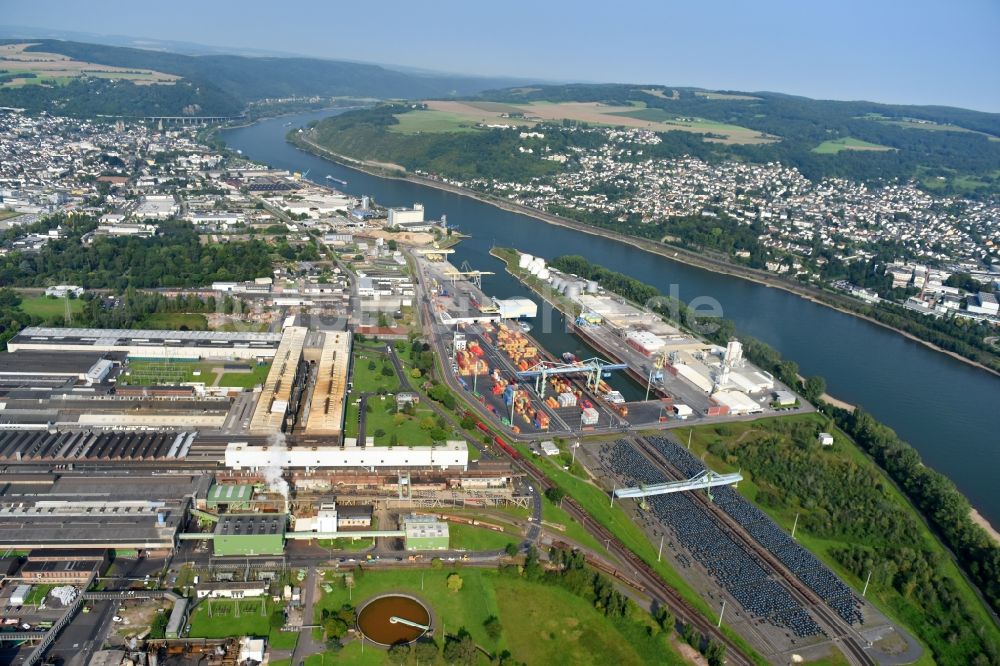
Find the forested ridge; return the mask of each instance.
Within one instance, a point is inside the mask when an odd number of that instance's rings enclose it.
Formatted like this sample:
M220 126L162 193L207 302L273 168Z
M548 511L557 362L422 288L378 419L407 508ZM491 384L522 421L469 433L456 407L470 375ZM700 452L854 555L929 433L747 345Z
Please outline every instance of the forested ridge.
M309 97L407 98L474 94L486 88L514 83L514 79L437 74L419 74L399 71L377 65L313 58L273 57L252 57L232 55L189 55L152 50L48 39L33 39L26 51L56 53L82 61L119 67L153 70L182 77L175 85L136 85L128 81L88 78L75 80L66 85L32 85L0 89L0 105L74 116L115 115L139 117L153 115L238 115L250 101L268 98ZM22 43L27 40L7 39L0 43ZM197 105L196 113L184 112L193 105Z

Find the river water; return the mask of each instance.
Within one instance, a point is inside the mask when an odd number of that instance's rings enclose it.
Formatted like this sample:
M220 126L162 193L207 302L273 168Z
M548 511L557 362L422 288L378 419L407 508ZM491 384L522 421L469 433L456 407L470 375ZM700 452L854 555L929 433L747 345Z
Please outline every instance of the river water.
M484 292L498 297L535 296L504 271L502 263L488 254L491 246L513 247L547 259L563 254L576 254L655 286L665 294L676 284L681 299L687 302L702 295L720 302L723 316L734 321L738 331L765 341L799 365L803 374L825 376L830 395L860 406L891 427L918 450L926 463L948 475L987 519L1000 526L1000 487L995 476L1000 467L1000 432L997 427L1000 408L1000 378L928 348L887 329L813 303L788 292L690 266L619 243L502 210L470 198L405 181L380 178L304 153L284 141L287 131L336 112L325 111L278 118L222 133L228 146L272 167L305 172L313 182L330 185L356 196L370 195L383 206L408 206L421 201L430 220L446 214L450 224L472 237L461 242L450 259L456 266L467 260L475 269L496 271L496 275L483 277ZM578 339L563 332L557 316L549 333L539 322L532 333L551 351L587 352ZM618 386L632 400L641 392L634 386ZM349 182L346 186L326 180L327 175Z

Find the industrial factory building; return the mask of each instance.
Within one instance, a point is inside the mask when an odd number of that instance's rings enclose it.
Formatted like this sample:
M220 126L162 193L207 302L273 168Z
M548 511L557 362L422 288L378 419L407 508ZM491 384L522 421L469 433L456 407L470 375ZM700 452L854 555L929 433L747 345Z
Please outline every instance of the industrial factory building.
M26 327L7 343L9 352L29 351L121 352L135 358L212 359L236 358L243 359L273 358L283 334L277 333L195 331Z
M6 482L0 490L0 548L14 550L48 549L162 551L171 551L191 500L206 490L210 480L208 476L179 474L171 476L134 474L113 476L70 473L26 473L6 475Z
M402 520L406 550L414 551L437 550L447 550L449 546L449 528L447 523L440 521L434 516L420 515L415 514L407 516Z
M339 436L343 431L344 407L347 391L347 379L350 366L352 335L347 332L337 332L329 331L325 335L317 366L316 381L312 394L309 414L306 424L306 433L311 436Z
M285 328L281 336L280 343L275 352L273 363L264 384L250 423L250 429L252 433L268 434L282 432L291 406L294 401L302 363L302 352L308 328L291 326Z
M215 556L238 556L281 555L284 550L284 538L287 519L286 514L266 513L254 513L250 514L228 514L221 516L216 525L213 538L214 552Z
M205 505L208 510L216 512L223 508L231 513L250 509L253 495L253 487L249 485L216 484L210 490L205 501Z
M225 466L234 470L276 467L300 469L311 469L337 467L352 468L429 468L466 470L468 466L468 449L465 441L450 441L438 446L387 446L365 447L321 446L258 446L245 443L230 443L225 449Z

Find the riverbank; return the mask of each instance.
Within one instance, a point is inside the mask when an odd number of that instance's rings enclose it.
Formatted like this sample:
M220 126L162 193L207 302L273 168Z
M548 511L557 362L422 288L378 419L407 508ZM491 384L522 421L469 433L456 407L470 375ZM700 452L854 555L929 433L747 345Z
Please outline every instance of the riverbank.
M473 199L506 211L531 217L550 224L567 228L593 236L610 239L674 261L716 273L728 275L793 294L811 302L866 321L898 334L933 350L999 377L1000 372L980 362L950 351L910 333L854 310L831 299L844 303L850 298L814 287L784 280L758 270L734 265L725 261L700 255L691 251L606 230L518 204L514 204L467 188L457 186L434 179L406 173L400 165L392 165L393 169L385 169L387 165L354 159L331 151L302 136L296 135L288 138L290 143L303 151L364 172L377 177L408 181Z
M973 507L970 512L970 516L974 523L982 527L996 544L1000 545L1000 533L992 526L988 520L984 517Z

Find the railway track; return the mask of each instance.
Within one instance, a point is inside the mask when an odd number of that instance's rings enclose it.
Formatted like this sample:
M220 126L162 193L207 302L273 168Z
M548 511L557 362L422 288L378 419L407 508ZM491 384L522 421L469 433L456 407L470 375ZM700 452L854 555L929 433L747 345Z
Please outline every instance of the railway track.
M600 542L605 543L610 553L623 563L632 568L631 577L645 587L646 593L671 610L677 619L688 622L703 635L726 646L726 664L749 666L755 663L736 642L732 640L675 590L668 585L653 568L627 547L609 530L592 518L575 500L567 496L563 501L563 508ZM521 468L543 491L556 485L530 462L520 457L511 456L514 466Z
M851 663L861 666L875 666L878 662L867 653L856 634L826 603L791 572L769 551L744 530L742 526L701 493L693 493L711 517L723 526L744 548L758 556L777 576L781 585L820 621L820 625L831 640L842 648ZM685 477L672 465L646 439L637 437L632 440L640 451L667 476L678 480Z

